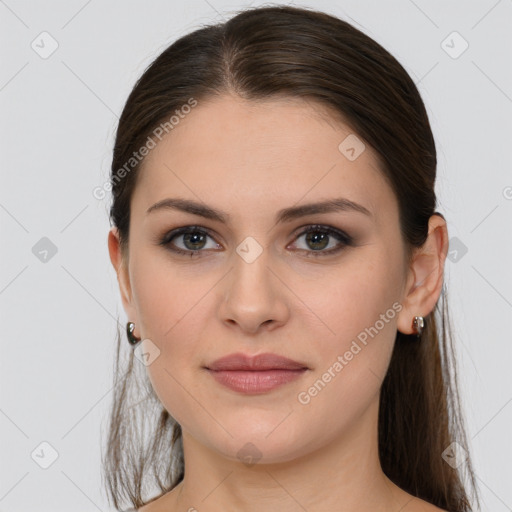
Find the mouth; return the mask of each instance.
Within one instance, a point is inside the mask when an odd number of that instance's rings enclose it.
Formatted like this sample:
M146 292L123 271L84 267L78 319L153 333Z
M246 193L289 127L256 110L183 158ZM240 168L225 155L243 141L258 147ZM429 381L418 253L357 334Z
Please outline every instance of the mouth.
M305 364L274 354L262 354L255 356L248 356L244 354L236 353L219 359L204 367L215 380L222 385L236 392L247 394L259 394L268 392L297 379L306 373L309 369Z

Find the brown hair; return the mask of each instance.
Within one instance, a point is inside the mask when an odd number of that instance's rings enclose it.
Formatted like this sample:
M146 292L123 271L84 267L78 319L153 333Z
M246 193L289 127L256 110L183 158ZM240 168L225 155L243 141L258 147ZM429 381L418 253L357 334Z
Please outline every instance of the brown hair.
M130 218L130 202L141 162L133 162L126 168L134 153L155 135L155 129L191 100L199 101L229 92L249 100L264 100L279 96L312 100L329 109L333 116L343 120L366 143L377 151L380 169L394 190L399 204L401 234L409 255L427 239L429 217L435 213L436 148L425 108L416 86L399 62L375 41L348 23L324 13L302 8L278 6L245 10L224 23L203 27L179 39L159 55L138 80L127 101L120 119L114 147L111 179L113 202L110 213L112 222L119 230L123 251L127 248ZM469 457L456 469L443 459L442 452L454 441L467 448L456 381L455 359L451 340L445 286L434 310L426 319L426 326L419 341L397 331L393 355L380 392L379 429L379 456L384 473L405 491L451 512L471 511L469 488L478 504L475 479ZM115 373L120 379L115 387L103 468L110 499L118 509L126 498L131 506L139 507L147 503L142 495L149 484L158 485L158 497L174 488L183 478L184 470L180 427L158 400L141 366L135 363L129 344L122 345L128 359L126 371L120 373L121 336L118 337Z

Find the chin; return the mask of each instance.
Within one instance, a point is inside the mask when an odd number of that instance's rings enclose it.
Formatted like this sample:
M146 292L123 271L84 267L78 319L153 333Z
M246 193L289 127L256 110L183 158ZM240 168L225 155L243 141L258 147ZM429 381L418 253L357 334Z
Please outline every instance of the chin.
M218 420L224 428L218 426L214 429L208 428L199 433L193 435L203 444L232 461L241 461L249 467L255 464L268 464L289 462L308 452L307 445L313 441L309 439L307 426L303 424L300 432L297 425L288 420L282 421L288 413L272 414L265 420L256 412L250 417L234 419L232 424L226 421Z

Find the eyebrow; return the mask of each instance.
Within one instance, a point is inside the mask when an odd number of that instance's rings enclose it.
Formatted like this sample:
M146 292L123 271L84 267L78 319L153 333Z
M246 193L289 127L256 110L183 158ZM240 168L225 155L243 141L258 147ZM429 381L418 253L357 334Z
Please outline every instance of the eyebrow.
M275 222L278 223L288 222L301 217L314 214L320 214L343 211L348 211L361 213L372 218L374 216L367 208L362 205L345 198L335 198L328 200L285 208L277 212ZM166 198L149 207L146 214L161 210L169 209L182 211L226 224L230 220L230 215L225 212L195 201L187 199L175 198Z

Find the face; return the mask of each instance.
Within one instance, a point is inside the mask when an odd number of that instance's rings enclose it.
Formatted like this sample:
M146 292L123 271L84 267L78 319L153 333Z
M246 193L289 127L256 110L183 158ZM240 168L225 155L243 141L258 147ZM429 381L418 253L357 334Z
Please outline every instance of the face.
M404 243L400 235L397 199L379 170L376 153L367 145L362 151L350 127L328 118L319 105L301 100L278 100L256 103L225 95L197 105L146 157L132 198L129 247L121 274L124 307L145 345L158 355L146 368L155 391L164 406L188 434L204 446L235 460L250 442L255 446L265 462L284 462L309 453L357 431L374 429L368 413L375 415L380 387L388 365L396 334L400 305L409 281ZM271 353L292 359L308 369L295 372L293 378L272 389L244 393L221 384L207 368L217 359L234 353L252 355ZM224 218L210 218L163 203L167 199L189 200L216 211ZM333 200L346 207L335 210L296 210L303 206Z

